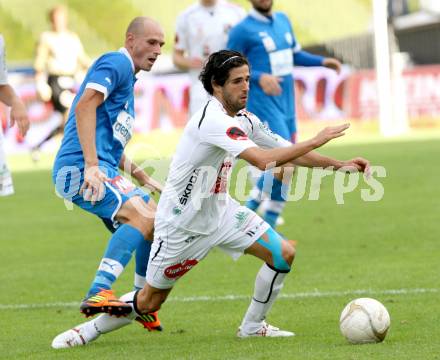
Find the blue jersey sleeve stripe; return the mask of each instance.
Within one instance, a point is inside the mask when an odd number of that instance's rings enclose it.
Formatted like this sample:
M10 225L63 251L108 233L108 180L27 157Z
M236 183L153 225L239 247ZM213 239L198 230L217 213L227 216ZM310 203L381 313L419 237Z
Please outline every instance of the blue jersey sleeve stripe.
M102 85L97 83L90 82L86 84L86 88L94 89L95 90L104 94L104 100L106 100L108 96L108 91L106 87Z

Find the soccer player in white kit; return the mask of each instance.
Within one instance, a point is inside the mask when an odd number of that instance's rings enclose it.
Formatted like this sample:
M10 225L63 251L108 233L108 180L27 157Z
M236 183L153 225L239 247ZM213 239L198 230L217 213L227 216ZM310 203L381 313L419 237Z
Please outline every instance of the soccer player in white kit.
M349 124L325 128L313 138L293 145L267 129L257 117L243 110L246 104L249 87L249 66L246 58L236 51L222 50L211 55L200 77L205 88L212 97L190 120L186 126L170 167L170 171L157 208L155 223L155 234L147 271L147 283L142 290L126 294L120 298L133 306L133 310L128 318L111 318L107 313L56 336L52 344L55 349L84 345L94 340L101 334L114 330L130 323L130 319L156 311L166 299L178 279L195 266L216 246L236 258L243 254L251 254L265 261L257 274L253 297L237 333L238 337L287 337L295 334L267 324L265 318L281 290L286 275L290 272L295 253L295 249L254 212L240 204L229 196L227 182L236 158L241 158L264 171L269 166L279 166L292 162L296 165L312 167L316 166L347 170L368 171L369 162L363 158L341 161L320 155L312 151L333 139L342 136Z
M0 101L11 108L10 117L10 125L11 127L16 123L19 129L20 134L24 137L29 127L29 122L26 109L21 99L17 96L12 87L8 84L7 77L4 40L0 33ZM14 191L11 174L7 166L5 153L3 147L3 131L0 125L0 196L5 196L13 194Z
M190 87L190 96L189 113L190 117L203 106L207 99L208 95L198 78L204 62L211 53L225 48L227 42L229 30L245 17L246 13L242 8L235 4L230 3L224 0L199 0L198 2L190 6L178 16L176 23L175 45L173 51L173 62L178 68L189 72L191 84Z

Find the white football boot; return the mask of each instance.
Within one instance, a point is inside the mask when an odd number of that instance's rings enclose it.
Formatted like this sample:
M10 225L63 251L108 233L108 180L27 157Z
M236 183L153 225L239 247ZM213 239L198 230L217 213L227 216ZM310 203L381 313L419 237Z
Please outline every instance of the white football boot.
M90 334L86 334L85 327L89 325L88 323L84 323L77 326L58 335L53 339L51 347L55 349L71 348L69 347L83 346L97 339L101 335L97 332Z
M293 332L282 330L278 328L268 324L264 322L262 327L257 331L253 333L246 333L242 331L241 327L240 326L237 332L237 336L240 338L255 337L287 337L296 336Z

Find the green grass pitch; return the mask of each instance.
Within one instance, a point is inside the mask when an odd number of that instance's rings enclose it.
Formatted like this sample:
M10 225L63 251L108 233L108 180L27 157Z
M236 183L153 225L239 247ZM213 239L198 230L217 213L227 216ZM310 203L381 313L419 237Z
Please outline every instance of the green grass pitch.
M319 201L307 200L310 185L303 200L288 204L284 214L286 224L278 229L285 235L299 241L294 269L287 279L282 294L268 317L269 323L296 332L296 337L285 339L236 339L235 333L249 301L259 261L246 256L234 262L220 251L213 251L208 258L182 278L160 312L165 331L161 333L147 333L137 323L105 336L85 347L56 351L50 348L52 337L82 321L77 305L89 286L109 235L98 219L79 210L67 211L62 201L55 196L48 170L15 173L14 178L17 195L0 199L0 295L0 359L300 359L440 359L440 314L439 177L440 142L438 138L419 141L377 142L373 144L347 144L325 147L323 153L342 158L361 155L386 168L388 177L380 179L386 192L380 202L362 202L360 195L361 183L357 189L345 197L345 205L337 205L333 195L333 176L323 179ZM340 335L338 325L339 314L348 300L364 296L374 297L386 306L391 316L391 328L384 343L371 345L350 345ZM119 295L131 289L133 268L131 263L115 287Z

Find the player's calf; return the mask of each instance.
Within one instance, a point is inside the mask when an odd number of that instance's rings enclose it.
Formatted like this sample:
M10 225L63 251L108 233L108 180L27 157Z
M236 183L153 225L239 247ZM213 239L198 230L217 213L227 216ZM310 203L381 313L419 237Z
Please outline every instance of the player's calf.
M289 241L285 240L270 227L247 251L265 261L258 273L255 282L255 288L251 303L247 311L237 334L239 337L262 336L274 337L285 336L292 336L293 333L281 330L266 323L265 319L283 286L284 278L290 271L295 255L295 248Z
M141 315L153 313L159 310L161 306L165 301L171 289L160 289L152 287L147 283L142 290L137 291L134 295L133 302L133 306L136 313Z

